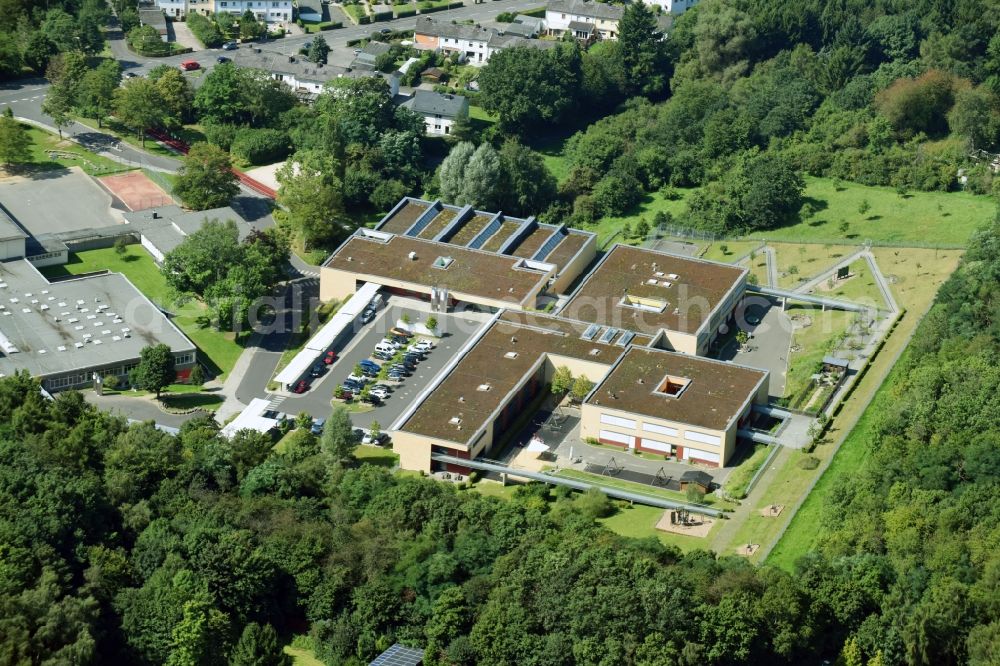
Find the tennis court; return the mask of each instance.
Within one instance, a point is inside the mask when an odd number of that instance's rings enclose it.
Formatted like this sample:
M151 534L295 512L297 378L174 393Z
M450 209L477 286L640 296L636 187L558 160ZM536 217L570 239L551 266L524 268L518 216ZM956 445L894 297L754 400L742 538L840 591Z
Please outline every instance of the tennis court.
M176 203L169 195L141 171L136 170L121 174L103 177L98 180L131 211L143 210L151 207L169 205Z

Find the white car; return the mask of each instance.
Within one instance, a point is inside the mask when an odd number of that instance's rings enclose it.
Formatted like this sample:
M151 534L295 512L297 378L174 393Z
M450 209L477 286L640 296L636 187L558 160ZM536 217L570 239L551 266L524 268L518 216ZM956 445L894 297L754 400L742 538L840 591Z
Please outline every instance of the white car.
M434 345L430 341L422 340L412 344L410 348L419 351L426 353L433 349Z
M356 382L362 384L367 384L370 380L369 378L363 375L359 376L353 373L346 378L350 381Z
M376 397L380 400L384 401L389 397L389 393L386 389L382 388L374 388L369 391L369 395Z
M387 434L381 433L376 437L372 437L371 433L367 432L362 436L362 444L369 445L380 445L384 443L388 438Z

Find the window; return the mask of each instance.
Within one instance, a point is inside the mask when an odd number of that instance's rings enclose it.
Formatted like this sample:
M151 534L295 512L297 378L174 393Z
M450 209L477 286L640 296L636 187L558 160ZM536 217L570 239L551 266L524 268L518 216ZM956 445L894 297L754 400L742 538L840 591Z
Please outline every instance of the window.
M640 444L642 448L656 451L664 453L671 453L671 445L667 443L652 439L642 438Z
M444 128L445 134L449 134L450 132L450 126L445 126Z
M686 430L684 437L686 440L700 442L700 443L711 444L717 446L721 445L721 439L717 436L705 434L696 431Z
M599 440L604 441L617 443L631 446L633 441L632 437L624 434L606 430L601 430L599 433Z
M721 459L719 454L692 448L685 447L683 457L684 460L694 459L696 460L719 464Z
M631 429L635 429L636 425L636 421L602 413L600 416L600 422L604 424L617 426Z
M679 432L676 428L667 427L649 423L642 423L642 429L643 431L655 433L675 437L679 436Z

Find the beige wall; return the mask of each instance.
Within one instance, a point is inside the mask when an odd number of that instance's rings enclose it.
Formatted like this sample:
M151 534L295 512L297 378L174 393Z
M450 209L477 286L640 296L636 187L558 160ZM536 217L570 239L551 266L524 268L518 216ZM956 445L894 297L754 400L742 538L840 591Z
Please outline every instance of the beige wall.
M584 374L591 382L599 383L607 373L609 368L617 359L609 357L601 362L580 359L552 354L547 354L548 363L546 368L545 381L550 383L556 368L562 366L568 367L574 378Z
M597 249L597 240L596 236L592 236L573 259L566 266L562 267L560 273L556 278L551 289L554 292L558 294L565 294L574 282L596 257Z
M432 287L383 277L349 272L322 266L320 276L320 299L325 302L336 299L342 299L353 294L357 281L370 282L390 288L405 290L430 296L432 292ZM470 303L489 308L518 310L533 309L537 304L537 297L545 285L545 281L540 279L538 285L523 304L511 301L480 297L455 291L449 291L450 297L458 301Z
M669 330L662 329L662 335L655 339L651 346L659 348L683 353L691 355L698 355L698 340L697 336Z
M603 406L584 404L581 410L581 438L599 438L600 430L606 430L634 437L637 446L644 437L669 444L674 447L693 448L719 454L721 458L720 467L725 465L735 448L736 423L727 431L723 431L692 427L685 424L636 414ZM684 433L688 430L719 437L721 441L720 446L691 441L684 438ZM601 413L635 421L635 428L600 423ZM676 436L650 432L642 429L643 424L651 424L656 426L672 428L678 431Z

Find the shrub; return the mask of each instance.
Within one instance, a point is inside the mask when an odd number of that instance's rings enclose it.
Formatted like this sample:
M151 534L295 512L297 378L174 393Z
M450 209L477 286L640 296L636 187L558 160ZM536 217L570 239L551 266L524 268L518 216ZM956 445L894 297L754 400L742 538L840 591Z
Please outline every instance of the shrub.
M230 149L233 155L253 165L268 164L284 159L289 154L289 140L286 134L278 130L269 129L245 128L237 131Z
M417 12L417 9L413 7L399 7L394 10L396 18L405 18L415 16Z
M375 12L372 17L372 22L378 22L392 20L394 11L390 10L385 11Z
M806 456L799 461L798 466L805 470L814 470L818 468L820 461L817 457L813 456Z
M512 23L516 15L512 12L502 12L496 16L495 20L499 23Z
M229 151L236 136L236 133L241 129L237 126L228 124L219 124L211 123L202 125L203 132L208 142L225 150Z
M187 14L186 18L186 22L191 31L200 42L207 48L220 47L224 40L224 37L215 22L206 17L192 12Z

